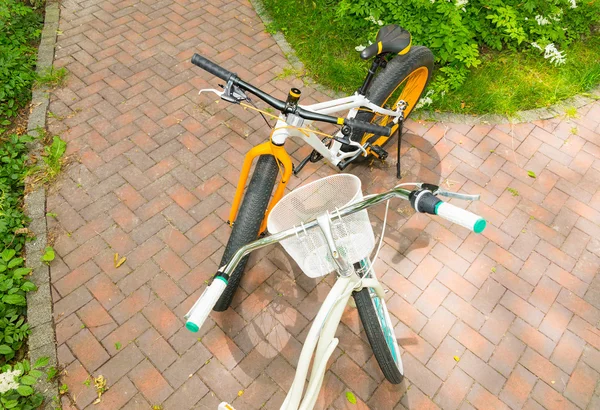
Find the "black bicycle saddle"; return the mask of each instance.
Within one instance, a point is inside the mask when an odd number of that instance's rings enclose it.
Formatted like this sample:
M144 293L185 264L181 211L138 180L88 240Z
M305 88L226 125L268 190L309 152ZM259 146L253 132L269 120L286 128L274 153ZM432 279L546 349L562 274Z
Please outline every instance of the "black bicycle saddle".
M360 55L362 59L366 60L383 53L391 53L404 54L409 51L411 43L411 36L409 32L398 25L392 24L383 27L379 30L376 38L376 42L365 48Z

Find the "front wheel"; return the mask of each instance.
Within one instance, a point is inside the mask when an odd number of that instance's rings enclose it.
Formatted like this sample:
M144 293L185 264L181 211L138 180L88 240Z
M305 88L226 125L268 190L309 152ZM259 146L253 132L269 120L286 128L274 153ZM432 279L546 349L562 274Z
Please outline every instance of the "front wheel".
M403 379L403 368L399 349L387 308L384 301L370 288L365 288L352 294L362 323L373 352L381 370L387 380L393 384L400 384Z
M394 111L400 101L405 101L407 105L404 114L405 120L411 114L418 103L431 77L434 64L434 57L431 51L423 46L413 46L407 54L396 56L388 62L385 68L380 71L367 91L366 96L375 105ZM357 120L368 122L384 126L390 126L393 118L388 116L374 113L366 109L361 109L356 116ZM372 145L383 146L391 137L379 136L358 131L353 131L350 138L354 141L363 144L370 140Z
M275 157L271 155L261 155L258 160L254 172L239 210L228 242L221 260L220 267L227 265L237 250L248 243L257 239L262 221L268 206L279 169ZM216 311L224 311L229 307L240 282L248 260L246 255L240 262L231 275L227 287L213 308Z

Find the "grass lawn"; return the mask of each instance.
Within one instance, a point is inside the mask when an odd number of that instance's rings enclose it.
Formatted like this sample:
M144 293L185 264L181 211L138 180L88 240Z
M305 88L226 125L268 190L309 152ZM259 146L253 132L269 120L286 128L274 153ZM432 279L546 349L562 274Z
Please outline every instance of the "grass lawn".
M567 64L556 68L536 53L522 53L511 51L487 51L482 54L482 66L472 70L462 87L449 93L443 98L437 98L429 109L469 114L497 113L510 115L517 111L547 106L579 93L585 93L600 83L600 36L596 35L572 45L567 51ZM281 30L307 69L307 74L318 82L334 90L352 94L361 84L369 64L361 60L355 47L367 42L366 33L357 33L347 28L335 14L336 2L331 0L262 0L274 23L266 29L271 32Z

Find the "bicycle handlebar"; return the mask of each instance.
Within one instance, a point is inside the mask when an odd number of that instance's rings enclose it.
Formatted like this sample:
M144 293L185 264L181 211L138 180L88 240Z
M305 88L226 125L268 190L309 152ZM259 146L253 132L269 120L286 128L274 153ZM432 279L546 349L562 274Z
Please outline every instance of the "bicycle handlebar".
M409 200L412 206L417 212L437 215L449 221L462 226L476 233L480 233L486 228L486 221L476 214L443 201L436 197L430 190L421 188L411 191L398 187L396 187L386 192L369 196L361 201L350 204L336 211L336 217L344 217L363 210L395 197ZM318 223L316 219L299 226L279 232L254 241L238 249L228 264L219 268L212 283L204 292L185 317L187 318L186 327L193 332L197 332L223 292L230 275L234 271L241 259L253 251L278 242L316 227Z
M202 56L196 53L192 57L191 62L195 65L201 68L219 78L225 81L229 81L231 77L236 76L235 74Z
M236 74L205 58L196 53L192 57L191 62L202 69L227 82L231 82L240 88L253 94L274 108L286 114L294 114L306 120L317 121L340 125L345 125L369 133L386 136L391 136L391 128L353 119L329 116L304 109L300 107L291 107L283 101L278 99L248 83L238 78Z

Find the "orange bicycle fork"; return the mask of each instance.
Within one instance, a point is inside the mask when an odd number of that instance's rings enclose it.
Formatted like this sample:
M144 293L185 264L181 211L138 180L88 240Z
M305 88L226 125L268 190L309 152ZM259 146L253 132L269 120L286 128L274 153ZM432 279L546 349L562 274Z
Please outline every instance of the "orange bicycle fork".
M265 231L267 223L267 218L271 210L282 197L285 191L285 188L291 176L293 168L291 159L289 155L285 150L283 146L273 144L272 141L268 141L254 147L246 154L230 212L229 219L229 224L233 226L241 202L251 166L255 158L262 155L273 155L278 163L279 169L283 168L283 172L276 190L272 197L261 224L259 234Z

